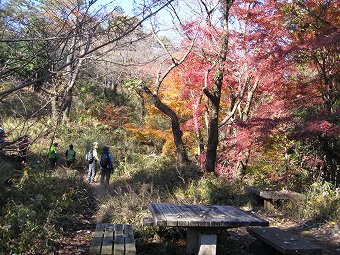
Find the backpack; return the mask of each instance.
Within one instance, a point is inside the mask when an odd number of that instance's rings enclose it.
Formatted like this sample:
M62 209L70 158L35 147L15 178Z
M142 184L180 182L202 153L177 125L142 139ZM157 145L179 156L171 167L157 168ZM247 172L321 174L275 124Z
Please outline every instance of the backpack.
M100 166L103 168L112 169L113 167L110 161L109 154L107 153L105 153L101 155L100 160Z
M90 150L86 155L86 159L89 164L93 163L94 159L93 152L93 150Z

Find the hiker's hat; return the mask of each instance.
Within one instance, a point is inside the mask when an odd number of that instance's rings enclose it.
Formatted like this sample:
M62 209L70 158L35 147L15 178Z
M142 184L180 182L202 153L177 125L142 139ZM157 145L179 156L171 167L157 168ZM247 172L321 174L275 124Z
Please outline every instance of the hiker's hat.
M108 146L104 146L102 149L102 150L104 153L109 151L109 147Z
M98 148L98 142L94 142L93 145L94 148Z

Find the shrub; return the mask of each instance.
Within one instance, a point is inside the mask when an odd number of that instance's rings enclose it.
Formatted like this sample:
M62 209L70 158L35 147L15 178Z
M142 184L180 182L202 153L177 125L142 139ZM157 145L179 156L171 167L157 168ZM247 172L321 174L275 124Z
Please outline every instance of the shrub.
M297 219L306 219L318 221L330 220L333 219L339 221L340 209L339 191L333 188L331 184L327 182L323 183L315 182L307 188L305 192L307 199L299 201L293 201L289 202L284 205L283 210L289 215Z

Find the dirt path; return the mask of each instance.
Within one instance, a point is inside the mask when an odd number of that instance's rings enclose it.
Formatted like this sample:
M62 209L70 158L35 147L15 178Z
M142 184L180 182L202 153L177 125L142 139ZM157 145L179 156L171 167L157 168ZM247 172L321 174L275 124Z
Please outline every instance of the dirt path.
M89 249L96 224L96 220L94 214L96 212L97 206L95 198L95 194L97 193L98 188L98 184L92 185L94 186L89 186L90 206L87 211L82 216L79 221L79 225L74 229L67 235L62 237L57 241L58 245L58 249L54 252L49 254L78 255L82 255L89 254Z

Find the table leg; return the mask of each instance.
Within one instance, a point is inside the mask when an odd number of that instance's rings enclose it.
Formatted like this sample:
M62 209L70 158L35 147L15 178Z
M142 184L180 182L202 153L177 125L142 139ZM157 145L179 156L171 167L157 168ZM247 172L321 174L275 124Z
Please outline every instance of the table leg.
M200 234L199 237L199 251L198 255L216 255L217 236L216 234Z
M198 233L197 229L192 228L189 228L187 229L186 246L186 250L187 254L196 254L198 253L198 249L199 245L198 246L199 239L198 241L199 231Z
M217 235L212 233L200 233L203 232L198 229L192 228L188 228L187 233L187 243L186 247L187 251L187 254L210 255L216 255Z
M274 201L270 199L264 199L264 208L266 211L270 211L274 210Z

